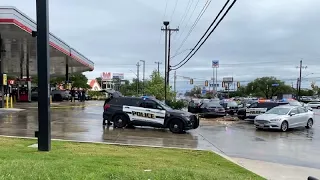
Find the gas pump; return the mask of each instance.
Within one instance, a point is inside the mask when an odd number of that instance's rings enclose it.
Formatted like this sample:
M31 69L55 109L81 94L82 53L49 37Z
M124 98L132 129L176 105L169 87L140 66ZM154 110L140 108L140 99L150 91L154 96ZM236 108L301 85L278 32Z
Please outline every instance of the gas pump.
M31 102L31 81L28 79L21 79L17 81L18 101L23 102Z

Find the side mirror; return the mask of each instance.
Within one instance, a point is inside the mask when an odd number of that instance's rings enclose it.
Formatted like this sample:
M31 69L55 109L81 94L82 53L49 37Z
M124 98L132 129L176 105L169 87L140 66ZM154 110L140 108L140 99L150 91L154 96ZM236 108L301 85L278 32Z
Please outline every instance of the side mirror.
M296 114L297 113L290 113L290 116L292 116Z

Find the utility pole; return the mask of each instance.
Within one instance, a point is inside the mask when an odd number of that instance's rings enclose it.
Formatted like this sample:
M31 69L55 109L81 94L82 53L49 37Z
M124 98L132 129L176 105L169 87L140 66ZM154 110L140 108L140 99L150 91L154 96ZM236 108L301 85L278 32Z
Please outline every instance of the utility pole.
M145 60L140 60L143 64L143 95L145 95Z
M171 32L175 31L179 31L179 29L178 28L174 29L171 29L167 26L169 25L169 21L164 21L163 23L165 26L165 28L161 28L161 31L165 31L165 101L167 98L167 86L169 85L169 81L170 63L170 58L171 36ZM169 35L169 45L168 42L168 33Z
M139 73L140 65L138 61L136 65L137 67L137 96L139 93L139 80L140 82L139 77Z
M297 91L298 89L297 97L298 95L298 100L300 100L301 88L302 76L301 78L302 74L302 69L306 69L307 67L308 66L303 66L302 63L302 58L300 61L300 65L295 68L299 68L299 76L298 81L299 79L298 84L298 88Z
M160 67L159 69L160 65L161 63L162 65L162 63L158 61L159 62L155 62L157 65L157 71L160 76Z
M174 71L174 91L176 94L176 80L177 78L176 71Z
M162 31L165 31L165 80L164 85L165 99L165 103L167 99L167 82L166 84L167 80L167 70L168 66L167 61L167 41L168 29L169 21L164 21L163 23L165 26L165 28L161 28Z
M169 28L168 31L169 31L169 35L168 50L168 61L167 66L168 64L167 71L167 82L166 80L167 85L169 85L169 81L170 71L171 70L170 67L170 62L171 56L170 58L171 54L171 36L172 32L176 32L180 30L178 28L174 29Z

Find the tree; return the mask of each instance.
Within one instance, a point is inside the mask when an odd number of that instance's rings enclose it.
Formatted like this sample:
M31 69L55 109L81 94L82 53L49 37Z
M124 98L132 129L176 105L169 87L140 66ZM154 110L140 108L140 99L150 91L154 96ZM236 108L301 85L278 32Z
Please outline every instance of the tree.
M192 96L193 96L197 97L201 95L201 93L202 89L200 87L196 86L194 86L191 91L190 94Z
M267 99L272 98L272 97L281 93L281 94L292 93L293 91L292 87L287 85L284 82L279 80L274 77L261 77L263 78L258 78L248 84L246 88L246 92L255 96L267 98ZM277 84L277 86L272 86L273 84Z
M156 97L156 99L160 100L164 100L165 97L164 84L165 81L163 77L155 70L156 71L153 71L150 77L150 80L147 82L146 83L145 91L147 95L151 95ZM171 89L171 87L167 87L167 98L168 100L172 100L175 96L175 94Z

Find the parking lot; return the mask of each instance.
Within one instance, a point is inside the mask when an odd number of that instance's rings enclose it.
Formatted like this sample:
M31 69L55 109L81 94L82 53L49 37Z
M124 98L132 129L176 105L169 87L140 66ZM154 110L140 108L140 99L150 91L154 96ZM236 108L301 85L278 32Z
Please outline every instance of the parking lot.
M316 168L320 169L320 151L320 124L316 121L320 120L320 116L316 115L314 127L309 130L303 128L292 130L284 133L275 131L257 131L252 124L242 121L228 124L216 122L202 121L198 129L189 131L185 134L173 134L166 130L149 128L121 129L113 129L112 127L105 129L102 126L102 102L91 101L93 102L87 102L85 107L78 106L74 108L68 107L55 108L51 110L52 122L52 138L59 139L102 142L142 145L189 148L215 150L232 157L236 157L268 161L286 164ZM37 129L37 108L30 108L24 111L13 113L1 113L0 122L0 135L15 136L34 137L34 133Z

